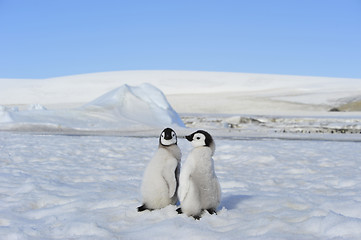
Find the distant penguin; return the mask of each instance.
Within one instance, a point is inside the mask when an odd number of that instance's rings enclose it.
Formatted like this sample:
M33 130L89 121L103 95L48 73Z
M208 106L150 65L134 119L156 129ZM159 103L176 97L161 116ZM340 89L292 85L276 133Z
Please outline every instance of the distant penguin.
M181 155L180 149L177 144L177 137L175 132L170 128L165 128L162 132L159 138L159 144L158 149L154 156L149 163L144 173L141 189L141 192L143 200L143 206L138 207L138 211L159 209L171 204L175 205L177 202L177 191L179 182L179 178Z
M177 209L178 213L184 213L189 216L193 216L195 219L199 219L203 211L206 210L211 214L215 213L221 199L221 192L220 185L214 170L214 162L212 158L215 150L215 144L211 136L207 131L199 130L186 137L187 140L194 146L183 165L180 175L180 183L178 191L178 195L180 203L180 208Z

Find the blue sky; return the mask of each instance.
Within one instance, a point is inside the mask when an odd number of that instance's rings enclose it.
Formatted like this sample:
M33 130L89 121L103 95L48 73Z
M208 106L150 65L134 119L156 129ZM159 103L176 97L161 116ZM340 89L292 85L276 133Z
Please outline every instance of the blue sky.
M217 0L185 0L179 1L133 0L0 0L0 78L45 78L85 73L126 70L193 70L277 74L361 78L361 0Z

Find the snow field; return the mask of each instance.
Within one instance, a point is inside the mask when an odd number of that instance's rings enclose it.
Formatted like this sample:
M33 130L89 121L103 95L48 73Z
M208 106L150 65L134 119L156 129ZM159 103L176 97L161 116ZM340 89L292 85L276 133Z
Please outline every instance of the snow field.
M222 198L218 215L205 214L200 221L175 213L176 206L169 206L160 210L138 213L135 208L141 204L140 187L143 173L148 162L156 151L158 139L153 137L73 136L36 135L0 132L0 235L6 239L208 239L361 239L361 175L360 158L361 150L359 142L317 141L304 140L300 141L261 139L243 139L216 138L215 166L222 190ZM185 139L179 138L179 144L185 160L191 146Z
M293 112L298 114L326 112L332 108L349 111L360 111L360 96L361 83L360 79L297 76L219 72L185 71L115 71L76 75L45 79L0 79L0 105L11 106L17 106L21 109L25 105L37 103L44 105L49 109L68 108L78 107L104 94L125 84L134 85L139 85L145 82L153 85L163 92L177 113L192 113L267 114L289 114Z

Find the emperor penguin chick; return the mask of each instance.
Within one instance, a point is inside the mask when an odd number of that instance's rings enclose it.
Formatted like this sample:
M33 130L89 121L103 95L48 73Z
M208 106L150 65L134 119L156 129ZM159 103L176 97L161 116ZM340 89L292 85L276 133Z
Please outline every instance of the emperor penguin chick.
M159 209L171 204L175 205L177 202L177 193L179 178L181 155L181 151L177 144L177 137L175 132L170 128L165 128L162 132L159 138L159 144L158 149L146 168L144 174L141 188L141 192L143 200L143 206L138 207L138 211Z
M193 216L196 220L200 218L203 211L206 210L211 214L215 213L221 199L221 191L219 182L215 173L214 166L213 156L215 149L215 144L211 136L208 132L202 130L198 130L185 138L194 146L182 167L180 175L180 183L178 193L181 208L177 210L180 213L184 213L189 216Z

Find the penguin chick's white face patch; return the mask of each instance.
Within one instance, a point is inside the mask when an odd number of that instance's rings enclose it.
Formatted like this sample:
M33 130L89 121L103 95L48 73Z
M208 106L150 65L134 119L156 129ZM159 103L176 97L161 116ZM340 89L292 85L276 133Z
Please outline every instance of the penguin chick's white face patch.
M200 133L197 133L193 135L193 138L191 142L193 147L207 146L206 145L206 136Z
M163 131L160 137L160 143L165 146L169 146L177 143L177 138L176 134L172 129L168 128L164 130Z

